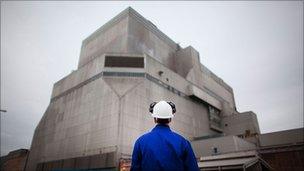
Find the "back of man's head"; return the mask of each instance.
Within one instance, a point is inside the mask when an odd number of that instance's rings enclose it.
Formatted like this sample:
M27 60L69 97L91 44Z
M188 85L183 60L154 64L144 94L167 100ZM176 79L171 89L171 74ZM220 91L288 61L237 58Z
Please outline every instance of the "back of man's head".
M169 124L171 121L171 117L170 119L166 119L154 118L154 122L158 124Z
M171 122L171 118L175 117L174 116L173 114L177 111L176 110L174 103L170 102L163 101L156 102L154 102L150 104L150 108L149 110L151 114L152 112L152 117L154 117L154 122L160 124L167 124Z

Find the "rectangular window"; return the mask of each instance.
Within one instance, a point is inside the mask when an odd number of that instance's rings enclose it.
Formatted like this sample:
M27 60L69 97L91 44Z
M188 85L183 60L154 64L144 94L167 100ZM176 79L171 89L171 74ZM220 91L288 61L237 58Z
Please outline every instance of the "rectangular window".
M136 57L118 56L106 56L105 59L105 67L122 67L139 68L144 68L144 58L142 57Z
M221 121L220 111L215 108L211 106L207 107L209 108L209 122L212 129L214 129L219 132L222 132L222 128Z

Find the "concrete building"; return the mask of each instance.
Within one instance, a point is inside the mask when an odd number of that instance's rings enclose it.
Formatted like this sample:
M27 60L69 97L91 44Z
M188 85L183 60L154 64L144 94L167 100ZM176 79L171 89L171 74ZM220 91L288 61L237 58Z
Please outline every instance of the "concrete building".
M24 171L26 165L29 152L29 150L27 149L20 149L9 152L10 153L5 156L3 156L1 157L0 166L0 170L3 171Z
M236 136L231 135L229 136L221 136L213 138L209 138L197 140L192 141L192 147L196 156L198 157L202 157L215 155L229 153L233 152L242 151L254 150L256 149L256 145L247 141Z
M200 158L199 162L199 167L203 170L274 170L278 171L293 170L304 170L304 128L295 129L282 131L263 134L256 134L253 136L231 136L204 137L192 141L192 146L194 150L196 157Z
M228 149L220 149L223 151L237 148L232 142L238 141L246 149L258 142L253 138L252 143L244 141L241 136L252 137L260 133L256 115L252 112L240 113L236 111L233 89L221 79L200 63L200 55L192 46L182 48L162 32L153 24L131 8L127 8L92 34L82 42L81 53L79 59L78 69L54 84L50 103L35 130L26 170L30 171L34 170L87 169L113 169L124 166L128 167L135 140L141 135L151 130L154 125L153 121L148 111L149 104L155 101L163 100L172 101L176 104L177 112L171 125L172 129L191 141L200 140L205 137L215 137L227 135L232 135L221 139L227 139L231 144Z
M296 129L282 131L263 134L259 135L259 144L258 151L260 155L273 169L277 171L294 170L304 170L304 128L300 128Z
M259 156L258 152L254 150L250 151L242 151L231 153L222 154L203 157L201 157L199 163L198 161L198 165L200 169L205 171L212 170L226 170L241 171L248 170L253 171L272 170L272 167L260 157Z

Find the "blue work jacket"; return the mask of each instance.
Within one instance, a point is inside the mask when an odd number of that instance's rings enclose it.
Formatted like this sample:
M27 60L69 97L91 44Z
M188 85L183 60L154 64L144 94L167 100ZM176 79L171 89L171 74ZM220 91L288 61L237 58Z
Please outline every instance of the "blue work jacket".
M136 140L134 147L132 157L131 171L199 171L196 159L191 146L189 142L184 138L171 130L168 125L159 124L154 127L151 132L143 135Z

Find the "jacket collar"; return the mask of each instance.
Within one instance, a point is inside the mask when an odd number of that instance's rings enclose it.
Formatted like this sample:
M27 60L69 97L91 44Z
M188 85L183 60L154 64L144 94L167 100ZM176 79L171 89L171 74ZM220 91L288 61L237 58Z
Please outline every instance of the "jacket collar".
M152 130L152 131L159 130L167 130L171 131L170 127L168 126L170 125L164 124L157 124Z

